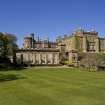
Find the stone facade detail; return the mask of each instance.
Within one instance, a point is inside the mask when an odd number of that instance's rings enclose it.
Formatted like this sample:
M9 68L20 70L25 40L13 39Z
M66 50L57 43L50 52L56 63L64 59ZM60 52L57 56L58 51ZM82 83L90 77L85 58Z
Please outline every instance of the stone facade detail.
M52 52L46 51L48 52L41 50L40 51L40 52L36 50L24 50L26 51L22 50L18 50L16 54L17 58L17 62L20 64L23 63L29 65L38 65L53 64L57 64L55 65L59 64L59 51L57 51L57 50Z
M95 50L98 54L99 50L99 46L100 46L99 42L99 38L96 38L95 41L96 45L95 43Z
M78 53L89 53L87 52L92 53L105 53L105 38L100 38L98 34L99 33L93 30L94 31L84 31L83 29L80 29L76 30L76 31L71 34L73 35L67 36L67 34L65 38L65 36L61 38L60 36L57 40L57 44L58 43L60 49L61 49L63 45L64 48L62 49L66 50L62 52L68 53L67 57L69 61L71 61L73 64L75 59L75 63L76 62L78 61ZM72 58L76 58L74 59Z
M83 38L83 52L87 52L87 41L85 35Z

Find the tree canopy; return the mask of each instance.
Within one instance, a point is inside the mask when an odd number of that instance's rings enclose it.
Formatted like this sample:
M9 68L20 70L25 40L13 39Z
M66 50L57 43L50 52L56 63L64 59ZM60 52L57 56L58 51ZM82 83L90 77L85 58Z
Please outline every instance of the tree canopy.
M13 56L14 52L18 47L16 43L17 39L15 35L13 34L5 33L1 33L0 31L0 57L5 58L7 58L9 56Z

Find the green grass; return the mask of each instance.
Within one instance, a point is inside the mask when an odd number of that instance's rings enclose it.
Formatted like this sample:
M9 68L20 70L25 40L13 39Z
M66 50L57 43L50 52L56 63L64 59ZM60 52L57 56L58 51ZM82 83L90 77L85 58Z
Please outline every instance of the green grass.
M18 71L1 71L0 74L0 105L105 105L105 72L92 72L84 71L76 69L74 70L67 68L63 69L65 68L59 69L61 68L42 68L44 69L36 68L29 68L31 69L26 69Z

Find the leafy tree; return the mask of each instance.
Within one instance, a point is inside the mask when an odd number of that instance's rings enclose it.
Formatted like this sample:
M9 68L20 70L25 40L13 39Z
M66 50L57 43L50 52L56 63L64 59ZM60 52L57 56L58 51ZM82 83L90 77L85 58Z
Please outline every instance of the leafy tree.
M7 56L7 37L2 33L0 33L0 48L1 52L0 50L1 53L1 57L6 58Z
M4 33L0 33L0 53L2 58L5 58L3 59L10 57L8 56L12 56L12 57L15 63L16 61L15 58L16 60L16 56L15 53L16 55L16 50L18 47L16 43L17 38L16 37L14 34Z

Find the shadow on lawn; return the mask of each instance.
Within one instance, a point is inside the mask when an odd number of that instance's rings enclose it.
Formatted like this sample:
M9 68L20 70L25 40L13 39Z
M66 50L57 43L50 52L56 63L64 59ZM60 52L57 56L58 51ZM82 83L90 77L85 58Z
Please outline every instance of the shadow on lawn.
M15 80L20 79L24 79L26 78L19 76L21 75L13 74L0 74L0 82L12 81Z
M20 71L26 69L26 67L22 66L17 66L19 65L15 66L10 66L0 67L0 71Z

